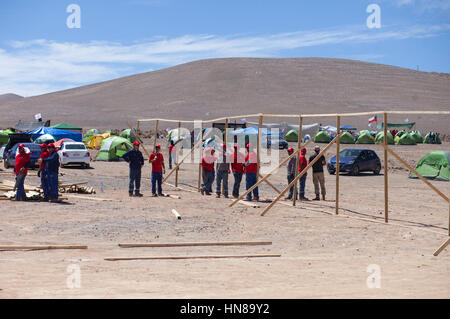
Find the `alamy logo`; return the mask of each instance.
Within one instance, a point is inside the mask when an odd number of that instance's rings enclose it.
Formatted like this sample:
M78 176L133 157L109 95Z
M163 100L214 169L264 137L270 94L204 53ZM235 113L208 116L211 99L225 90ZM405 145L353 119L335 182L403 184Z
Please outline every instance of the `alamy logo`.
M81 9L79 5L75 4L71 4L67 7L66 11L67 13L71 13L67 18L66 23L67 27L71 29L76 28L81 28Z

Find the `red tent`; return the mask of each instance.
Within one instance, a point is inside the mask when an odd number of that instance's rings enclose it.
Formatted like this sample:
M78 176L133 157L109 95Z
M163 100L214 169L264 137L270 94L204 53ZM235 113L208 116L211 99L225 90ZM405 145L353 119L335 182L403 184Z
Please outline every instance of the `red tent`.
M54 143L56 149L59 150L64 142L73 142L75 141L69 138L65 138L63 139L62 139Z

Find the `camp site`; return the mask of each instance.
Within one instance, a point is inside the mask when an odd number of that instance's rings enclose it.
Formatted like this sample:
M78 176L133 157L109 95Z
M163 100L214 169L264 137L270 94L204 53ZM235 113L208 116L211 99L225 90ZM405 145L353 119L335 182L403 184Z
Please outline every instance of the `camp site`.
M237 309L244 312L243 304L269 304L269 315L254 313L255 318L291 318L276 313L276 299L283 308L285 300L320 299L415 299L397 309L413 309L418 299L450 299L450 12L450 0L341 1L183 1L179 0L79 1L1 1L0 74L0 299L113 299L166 299L184 303L183 311L169 303L163 316L156 315L157 301L146 308L152 318L206 318L209 314L197 312L217 301L234 299ZM298 304L293 310L294 316L303 316L307 309ZM229 317L216 309L209 318ZM318 305L313 311L336 308ZM373 308L363 300L364 310ZM345 314L352 309L345 303ZM120 308L135 311L134 306Z

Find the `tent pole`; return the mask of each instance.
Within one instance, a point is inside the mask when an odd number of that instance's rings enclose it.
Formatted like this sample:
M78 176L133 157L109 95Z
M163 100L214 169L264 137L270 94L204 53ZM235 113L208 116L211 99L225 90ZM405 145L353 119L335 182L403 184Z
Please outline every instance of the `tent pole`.
M227 145L227 138L228 122L228 117L225 121L225 129L223 139L223 144ZM224 184L222 180L222 184L221 188L222 186L221 193L224 194L225 194L224 189ZM228 161L228 160L227 156L225 159ZM222 158L223 160L223 155ZM227 173L228 175L228 172Z
M298 143L297 147L299 151L301 149L302 135L302 126L303 120L302 116L299 116L299 122L298 139ZM297 183L294 184L293 201L293 206L297 205L296 204L297 192ZM295 176L297 176L299 171L299 162L300 152L299 152L296 157L296 161Z
M155 152L156 147L157 143L158 133L159 124L159 120L156 120L155 132L154 141L153 152Z
M385 221L387 224L388 220L388 152L386 148L384 150L384 187L385 215ZM388 145L387 136L387 114L388 113L384 112L384 123L383 127L384 131L384 145L386 146Z
M261 142L262 128L263 116L261 113L259 116L258 128L257 145L257 172L256 181L260 180L259 179L260 173L260 146Z
M338 138L336 144L337 149L336 150L336 199L335 214L338 215L339 211L339 184L340 164L340 153L339 155L340 149L340 122L340 116L337 116L337 134Z

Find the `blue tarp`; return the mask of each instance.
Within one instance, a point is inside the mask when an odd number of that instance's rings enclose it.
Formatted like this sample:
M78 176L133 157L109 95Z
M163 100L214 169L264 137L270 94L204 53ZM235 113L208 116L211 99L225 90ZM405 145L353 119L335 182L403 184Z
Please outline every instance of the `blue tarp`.
M357 130L357 128L347 125L343 125L345 126L341 126L340 129L343 130L353 130L353 131Z
M230 134L235 135L257 135L258 133L258 127L254 126L255 127L251 127L235 130L230 132ZM266 128L262 128L261 131L263 135L272 135L271 131L270 130ZM282 135L282 132L279 132L278 135Z
M57 141L64 138L68 138L73 140L77 142L82 142L82 134L80 133L58 129L53 128L49 127L42 127L31 131L26 133L26 134L30 134L32 135L32 139L34 140L41 136L41 135L48 134L52 135Z

